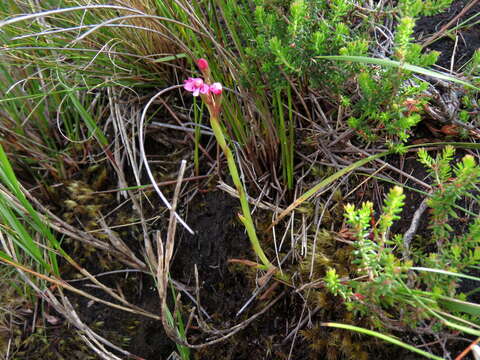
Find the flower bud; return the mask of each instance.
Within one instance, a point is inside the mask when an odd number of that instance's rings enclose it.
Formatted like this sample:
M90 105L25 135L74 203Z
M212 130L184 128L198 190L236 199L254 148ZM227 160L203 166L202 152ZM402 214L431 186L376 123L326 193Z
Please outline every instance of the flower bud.
M202 58L201 58L197 60L197 64L200 70L203 72L203 71L208 69L209 67L208 61L206 59Z

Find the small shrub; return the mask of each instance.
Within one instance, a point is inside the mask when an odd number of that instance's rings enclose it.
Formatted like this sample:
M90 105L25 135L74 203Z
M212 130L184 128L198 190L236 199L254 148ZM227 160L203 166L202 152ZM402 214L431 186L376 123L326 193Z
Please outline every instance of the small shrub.
M448 276L442 271L453 273L467 272L469 267L478 263L480 259L480 217L473 218L465 234L456 234L451 222L457 219L460 200L466 197L473 198L478 206L478 200L472 192L480 179L480 168L472 156L467 155L452 166L455 151L453 147L447 146L440 155L433 159L424 149L419 152L419 159L426 167L430 175L434 179L435 187L427 203L430 210L430 237L415 241L415 245L412 249L406 248L402 235L395 235L390 232L391 227L403 209L405 197L401 187L395 186L386 196L380 216L375 220L373 203L365 202L359 208L349 204L345 208L345 218L354 239L353 260L351 266L350 280L342 281L334 268L328 270L324 279L327 289L333 294L343 298L348 309L359 315L372 319L373 324L379 328L400 327L417 328L427 319L438 328L443 322L437 320L440 311L452 310L455 315L470 321L469 314L462 309L448 307L449 301L453 298L465 300L466 296L459 292L460 278ZM411 269L414 265L431 269L438 272L429 271L414 273Z
M311 0L257 2L254 14L254 40L246 40L244 74L250 83L254 77L256 88L263 89L281 87L289 87L287 78L296 80L301 88L311 87L325 95L330 101L342 106L345 114L349 114L348 125L357 131L362 138L368 141L382 139L392 146L407 140L411 129L420 121L423 105L429 100L423 94L428 84L414 77L407 71L395 68L388 68L348 62L334 63L319 59L323 55L337 55L387 57L397 61L424 67L432 66L438 58L438 52L422 53L422 46L413 42L413 32L416 17L438 13L450 5L451 1L399 1L396 6L384 12L377 12L374 19L367 16L360 16L353 2L344 0L327 1ZM372 49L376 48L375 26L388 16L394 16L398 19L394 37L385 41L384 54L372 54ZM251 74L260 71L256 77Z

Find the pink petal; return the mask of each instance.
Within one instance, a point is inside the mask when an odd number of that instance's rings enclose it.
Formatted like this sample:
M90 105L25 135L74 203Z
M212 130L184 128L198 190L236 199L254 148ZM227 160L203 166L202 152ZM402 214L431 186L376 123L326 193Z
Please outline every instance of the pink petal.
M202 94L208 94L210 90L210 88L207 84L203 84L203 86L199 89Z
M196 88L193 92L193 96L195 96L195 97L199 95L200 89Z
M193 80L194 79L190 78L186 80L185 79L184 85L184 89L191 92L192 91L194 91L194 85Z
M218 95L220 95L221 94L223 89L221 83L217 82L211 85L210 86L210 90L213 94Z
M199 78L194 78L193 81L194 86L197 88L199 88L203 86L204 84L203 79Z

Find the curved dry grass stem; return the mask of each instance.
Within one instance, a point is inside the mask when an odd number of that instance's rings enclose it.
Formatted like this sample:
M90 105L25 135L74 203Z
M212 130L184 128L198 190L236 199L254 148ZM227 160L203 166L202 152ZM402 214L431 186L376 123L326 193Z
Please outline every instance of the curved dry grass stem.
M0 28L5 26L35 19L42 19L58 16L65 13L83 11L84 15L77 26L60 28L56 24L53 28L44 22L39 25L46 30L34 33L15 36L10 40L19 40L42 36L48 36L87 29L85 33L80 33L68 43L64 49L68 49L80 42L93 33L107 27L120 29L117 37L140 53L148 54L155 53L176 53L183 52L194 58L193 54L189 46L179 38L177 32L169 28L166 23L192 31L197 37L211 38L211 35L204 33L196 27L172 18L145 13L140 9L133 7L114 5L93 4L89 5L43 11L21 16L17 16L0 22ZM99 19L105 21L88 25L82 22L87 11L102 10L112 10L104 15L100 12ZM134 13L133 15L115 16L124 12ZM138 35L137 30L148 33L144 35ZM129 20L131 24L123 24ZM120 21L120 24L113 24Z
M31 20L45 17L74 11L85 10L103 9L122 10L131 12L143 15L143 13L137 9L130 8L121 6L111 5L88 5L86 6L81 6L51 10L44 11L15 17L8 20L0 21L0 28L12 24L23 21Z
M115 22L130 19L135 19L140 18L147 19L153 19L172 23L183 26L197 33L197 30L184 23L177 21L176 20L158 16L143 14L139 15L130 15L119 17L109 19L99 24L89 25L93 27L92 28L77 38L76 37L75 42L79 42L92 33L98 30L103 27ZM150 30L158 34L162 34L162 33L153 29L145 28L141 29L145 29ZM162 28L170 32L165 26L160 23L159 24ZM135 28L140 28L140 27L135 26ZM166 38L170 41L172 39ZM123 24L120 25L123 26Z
M138 140L139 138L139 148L141 156L141 160L144 165L148 175L155 190L159 196L166 207L170 210L172 209L172 206L166 198L158 186L156 181L151 170L146 157L144 145L144 126L146 115L150 106L154 103L155 100L167 92L173 90L183 88L183 85L173 85L161 91L151 98L144 108L140 119ZM194 232L179 215L175 211L175 216L180 223L188 231L192 234L194 234Z
M68 32L86 29L90 29L80 36L79 38L75 39L72 45L82 40L100 27L106 27L123 28L141 30L152 32L165 38L171 41L173 40L169 38L163 33L151 28L128 24L113 24L107 23L98 25L100 24L83 25L72 27L52 30L48 30L40 32L27 34L14 37L10 40L22 40L34 37L43 36L49 36L55 34ZM57 48L60 50L77 50L79 49L73 48ZM138 55L135 56L139 57Z
M0 261L7 265L11 266L25 273L29 273L37 278L48 282L52 284L82 296L90 299L94 301L114 308L128 312L145 316L156 320L160 320L160 317L151 313L145 311L141 311L124 306L113 303L99 298L74 287L62 280L52 278L43 274L39 273L24 266L6 258L0 256Z

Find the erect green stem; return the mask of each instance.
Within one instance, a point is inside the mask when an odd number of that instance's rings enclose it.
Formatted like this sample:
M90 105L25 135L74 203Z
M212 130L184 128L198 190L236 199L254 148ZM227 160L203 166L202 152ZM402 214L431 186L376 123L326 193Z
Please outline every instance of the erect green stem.
M263 264L267 269L275 267L270 262L264 253L257 236L254 224L251 216L247 196L244 187L240 178L233 154L227 144L221 127L219 122L218 117L211 115L210 120L211 126L217 141L217 142L226 156L228 167L235 186L239 194L242 211L240 218L246 228L253 249Z

